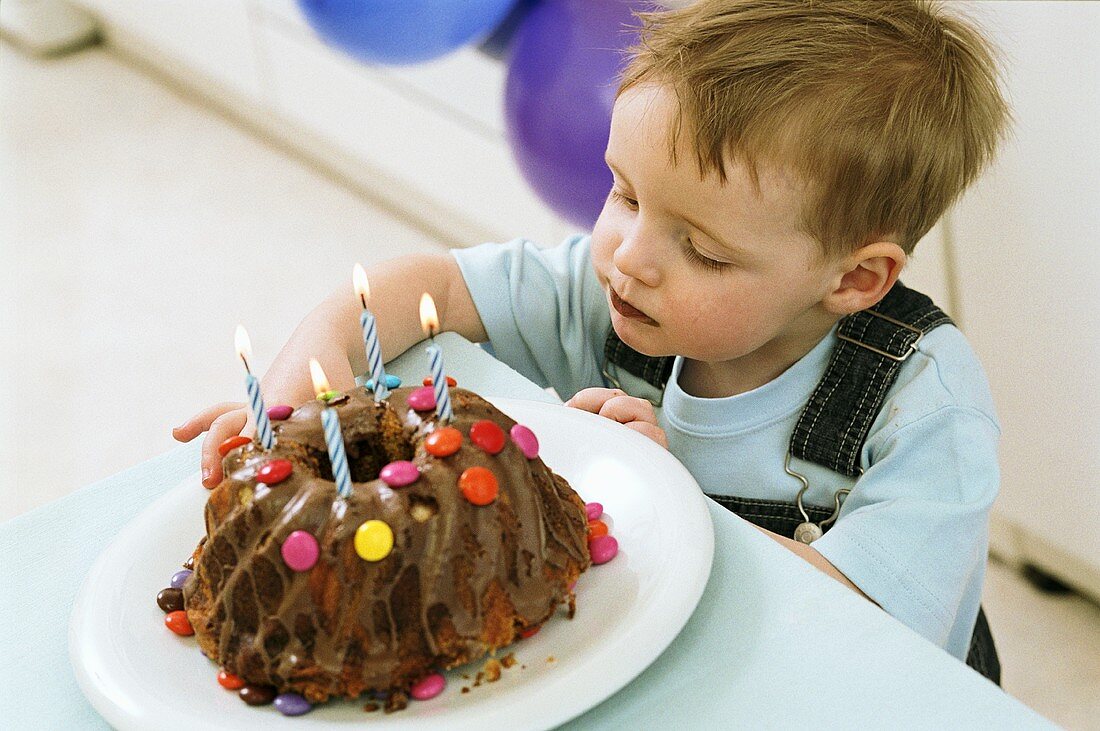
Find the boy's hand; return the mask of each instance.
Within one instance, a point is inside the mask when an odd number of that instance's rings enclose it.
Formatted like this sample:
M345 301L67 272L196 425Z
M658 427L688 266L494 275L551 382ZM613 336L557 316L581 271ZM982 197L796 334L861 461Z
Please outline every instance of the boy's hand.
M222 402L201 411L173 430L173 437L179 442L189 442L201 433L208 432L202 446L201 460L202 484L209 489L215 486L222 480L222 468L221 457L218 453L218 448L225 439L243 433L246 429L250 432L254 432L254 427L249 424L248 407L242 402Z
M618 389L590 388L577 392L565 405L594 413L614 420L648 437L667 449L668 445L666 435L658 425L653 405L647 400L627 395L624 391Z

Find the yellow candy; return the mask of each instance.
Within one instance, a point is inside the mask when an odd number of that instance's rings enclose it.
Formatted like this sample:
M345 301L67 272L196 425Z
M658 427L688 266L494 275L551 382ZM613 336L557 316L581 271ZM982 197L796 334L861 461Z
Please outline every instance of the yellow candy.
M380 520L369 520L360 525L355 534L354 543L356 551L360 557L368 561L378 561L386 557L392 550L394 542L394 536L392 530L388 524Z

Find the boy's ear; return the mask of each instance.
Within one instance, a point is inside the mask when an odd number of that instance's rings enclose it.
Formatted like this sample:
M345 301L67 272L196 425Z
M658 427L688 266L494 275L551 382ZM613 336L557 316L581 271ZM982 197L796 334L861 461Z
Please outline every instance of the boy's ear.
M839 263L838 285L826 296L824 304L829 311L843 316L866 309L878 303L888 292L897 280L907 260L907 256L900 246L893 242L881 241L862 246Z

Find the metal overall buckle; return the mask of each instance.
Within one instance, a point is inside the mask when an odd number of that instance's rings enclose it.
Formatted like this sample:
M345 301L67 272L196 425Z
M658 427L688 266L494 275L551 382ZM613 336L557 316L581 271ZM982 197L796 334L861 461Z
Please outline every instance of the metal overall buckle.
M924 333L921 329L912 326L874 310L868 309L861 312L884 320L902 328L915 332L917 336L909 346L906 352L899 356L893 354L875 347L842 333L838 330L836 334L837 338L865 348L877 354L897 362L903 362L916 351L916 347L922 338Z
M784 469L787 474L797 478L803 484L796 497L796 505L803 518L803 522L796 527L793 536L795 540L808 545L822 536L825 528L835 521L838 517L842 501L842 496L846 496L851 492L851 488L843 488L834 492L834 509L829 517L817 524L812 521L805 509L803 502L803 497L809 487L807 478L803 475L790 469L791 455L789 451L785 456Z

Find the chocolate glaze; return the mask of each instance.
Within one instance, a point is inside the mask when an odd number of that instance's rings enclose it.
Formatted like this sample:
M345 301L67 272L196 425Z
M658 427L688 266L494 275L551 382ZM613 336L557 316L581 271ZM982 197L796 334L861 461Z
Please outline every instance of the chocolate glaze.
M451 457L435 458L425 451L422 438L435 427L435 413L419 415L405 405L409 388L395 390L386 403L375 403L372 393L358 387L337 407L352 473L353 493L347 500L338 498L320 426L320 402L308 402L275 427L277 445L267 454L255 442L231 451L223 461L226 478L213 490L206 508L207 539L195 550L195 572L184 588L185 606L204 653L246 681L301 693L314 703L336 694L352 697L369 690L404 690L431 671L468 662L517 639L519 631L547 621L560 603L572 607L571 584L589 565L584 504L563 479L552 473L540 459L528 460L509 439L500 454L488 455L468 440L469 427L477 420L491 419L507 432L515 422L469 390L450 389L455 417L450 423L465 435L461 449ZM393 553L377 563L364 561L354 551L353 536L360 523L370 519L383 519L395 532ZM456 485L461 472L474 464L490 468L498 478L501 493L491 505L480 507L467 502ZM306 572L294 572L281 560L280 545L296 529L315 535L322 551L317 565ZM397 459L412 459L422 473L409 487L391 488L375 478L382 465ZM270 486L254 482L257 468L270 458L290 459L295 469L286 481Z

